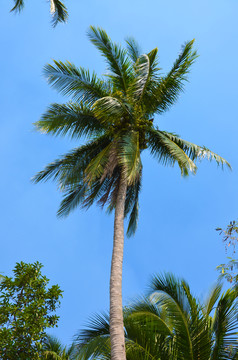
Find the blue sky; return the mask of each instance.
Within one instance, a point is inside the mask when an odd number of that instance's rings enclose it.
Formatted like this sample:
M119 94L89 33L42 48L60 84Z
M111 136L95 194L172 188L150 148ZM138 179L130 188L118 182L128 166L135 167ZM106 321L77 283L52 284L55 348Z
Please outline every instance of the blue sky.
M204 298L217 277L216 266L225 260L225 249L215 229L218 225L225 227L229 221L237 218L238 193L237 188L238 171L237 146L238 123L237 118L237 83L238 31L237 24L238 4L236 0L187 0L149 1L136 0L112 2L108 0L66 1L70 15L68 25L59 25L54 29L50 26L49 5L44 1L26 1L24 12L20 15L9 14L12 3L8 0L1 3L0 23L1 39L1 126L0 137L1 171L0 183L1 195L0 217L1 221L0 234L1 241L0 272L9 275L17 261L33 262L37 260L44 264L44 272L51 280L51 284L58 283L65 292L60 311L61 318L58 329L52 332L68 344L76 331L84 326L89 316L96 312L107 310L109 301L109 278L112 242L113 218L95 206L86 212L79 209L63 220L56 219L56 215L61 196L54 183L33 185L29 179L48 163L78 144L63 138L54 138L35 132L32 122L36 122L50 103L68 101L48 86L42 75L42 67L53 59L72 62L101 74L105 73L105 63L85 35L90 24L103 27L114 40L122 43L127 36L134 36L146 53L158 46L161 66L165 73L169 70L184 42L196 38L195 46L200 56L193 67L184 93L170 111L155 119L160 128L180 134L182 138L206 146L228 160L234 168L232 172L218 168L215 163L204 161L198 165L197 175L182 179L178 168L163 168L145 153L144 158L143 188L140 201L140 217L138 230L134 238L126 239L123 281L123 297L125 305L144 291L152 274L168 270L187 279L195 293Z

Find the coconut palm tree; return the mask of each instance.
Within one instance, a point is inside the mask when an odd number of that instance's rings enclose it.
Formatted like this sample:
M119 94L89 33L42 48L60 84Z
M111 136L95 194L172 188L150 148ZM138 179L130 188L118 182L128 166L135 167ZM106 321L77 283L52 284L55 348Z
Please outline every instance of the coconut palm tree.
M66 7L61 0L50 0L50 10L52 17L52 25L55 26L60 22L66 22L68 17L68 13ZM14 5L12 9L10 10L13 12L20 12L23 10L25 2L23 1L25 0L12 0L14 1Z
M89 71L83 68L78 68L69 62L54 61L53 65L46 65L44 73L49 83L61 93L70 96L71 100L64 104L52 104L36 125L37 129L44 133L63 136L68 135L74 138L86 137L88 140L85 144L73 150L61 158L51 163L34 177L35 182L52 178L57 181L64 195L58 214L60 216L66 216L79 205L86 209L96 202L102 206L107 204L109 212L115 210L113 250L111 266L110 289L110 326L112 350L112 360L125 360L125 353L121 289L124 237L124 217L129 217L127 235L131 235L136 231L138 215L138 200L141 187L142 171L141 153L146 150L157 159L160 164L173 166L177 163L183 176L196 172L196 159L214 159L218 164L231 166L224 159L207 149L181 139L178 135L162 130L156 125L155 116L165 112L175 103L184 86L190 68L197 56L193 48L193 41L186 43L168 74L163 77L158 66L158 48L142 55L134 39L127 39L127 48L114 44L104 30L100 28L90 27L88 34L89 38L106 60L109 71L104 78L98 78L94 72L90 75Z
M234 290L229 290L221 294L221 285L217 284L212 290L205 303L201 303L191 292L188 284L182 279L178 279L170 274L154 276L151 286L152 293L149 297L139 301L125 309L124 316L126 347L126 356L127 360L210 360L238 360L238 314L237 301L238 293ZM110 346L109 323L108 317L99 315L90 320L89 327L79 333L76 342L80 353L86 359L110 360Z
M72 360L77 358L79 359L75 354L75 348L74 344L67 348L66 346L62 345L62 343L55 337L51 335L47 335L43 347L43 359L46 360Z

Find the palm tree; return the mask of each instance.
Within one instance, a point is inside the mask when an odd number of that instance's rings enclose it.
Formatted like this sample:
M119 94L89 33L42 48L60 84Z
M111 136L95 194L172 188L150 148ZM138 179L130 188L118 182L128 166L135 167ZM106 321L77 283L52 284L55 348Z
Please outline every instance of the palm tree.
M170 274L153 277L151 288L152 293L149 297L137 302L124 310L124 317L127 360L234 360L238 360L238 324L237 291L229 290L221 295L221 287L219 283L214 287L204 304L192 295L188 284L182 279L178 279ZM98 315L91 320L88 328L80 332L76 342L79 350L79 354L83 355L85 360L90 359L110 360L110 354L109 321L106 315L102 316Z
M50 0L50 10L52 17L52 25L55 26L60 22L66 22L68 17L68 14L66 6L64 5L62 1L58 0ZM10 10L13 12L20 12L23 10L24 6L24 0L12 0L14 1L14 5L12 9Z
M46 65L44 73L49 83L61 93L70 96L72 100L65 104L52 104L36 124L37 130L54 135L68 135L74 138L86 137L88 140L85 145L78 147L59 159L51 163L35 176L33 180L37 182L51 178L57 181L64 195L58 214L60 216L66 216L79 205L87 208L97 201L100 206L108 205L109 212L115 210L113 250L111 266L110 291L110 326L112 350L112 360L125 360L125 351L121 289L124 235L124 217L129 217L127 236L132 235L136 231L138 215L138 200L141 187L142 171L141 153L147 149L162 165L178 165L183 176L196 172L195 159L215 159L218 164L231 166L224 159L204 147L198 146L182 139L178 135L161 130L155 123L154 116L163 113L174 104L183 88L190 68L197 56L192 49L194 40L186 43L169 73L163 77L158 66L157 47L146 54L141 54L135 40L127 39L127 50L113 43L104 30L90 26L88 37L107 61L108 72L102 80L84 68L78 68L69 62L54 61L54 65Z
M68 348L62 345L62 344L56 337L49 335L47 335L43 347L43 359L48 360L72 360L77 358L79 359L75 354L75 347L73 343L69 348Z

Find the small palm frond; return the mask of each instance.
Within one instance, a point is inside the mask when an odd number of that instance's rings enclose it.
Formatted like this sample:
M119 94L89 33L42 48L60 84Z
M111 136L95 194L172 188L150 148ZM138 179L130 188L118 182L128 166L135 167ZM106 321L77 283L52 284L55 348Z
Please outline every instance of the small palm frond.
M150 60L148 55L144 54L139 57L135 65L136 80L132 90L134 96L137 101L141 101L147 85L150 79Z
M58 0L50 0L50 9L52 16L52 24L54 28L59 22L66 22L68 18L68 14L66 6L64 5L62 1Z
M185 293L184 288L181 284L186 282L182 279L180 280L170 273L166 273L163 275L157 275L153 276L150 283L149 288L150 293L155 294L155 296L152 296L153 301L155 300L156 304L159 298L158 294L163 293L167 295L177 303L179 307L184 313L188 314L189 308L189 304L186 292Z
M81 101L86 102L90 104L93 103L100 98L104 97L108 95L108 86L102 80L98 79L95 73L90 74L89 71L82 68L78 68L74 65L69 62L68 61L64 63L59 61L54 61L54 65L47 64L44 68L44 74L47 79L48 83L55 88L64 95L71 96L74 100L79 102Z
M131 82L130 91L131 96L136 103L144 102L144 96L146 102L147 97L151 95L151 87L153 88L155 83L158 79L157 71L160 69L156 66L158 65L157 56L158 48L154 48L149 54L144 54L140 56L134 66L135 74L134 81Z
M102 360L110 359L110 345L109 322L109 316L105 314L101 315L96 314L90 319L86 329L79 331L78 335L75 338L75 344L78 350L78 355L82 356L83 354L83 359L87 360L88 359L92 359L96 358Z
M108 64L109 68L108 68L111 73L109 76L113 83L116 89L126 93L130 77L130 64L129 60L127 56L127 52L119 46L113 43L106 33L103 29L91 26L88 32L89 39L98 49L106 59Z
M131 132L131 133L121 138L120 141L118 155L118 160L122 170L125 174L128 184L128 185L132 185L138 179L141 168L140 148L139 145L139 133L137 132Z
M74 184L84 179L84 172L91 160L110 143L110 139L106 136L101 136L95 140L91 141L80 147L73 150L59 159L47 165L44 170L37 173L32 179L33 182L37 183L41 181L46 181L51 178L54 180L58 180L59 184L62 190L66 185Z
M166 133L155 129L148 129L148 147L150 148L151 154L155 156L159 162L160 162L164 165L168 165L173 166L177 162L180 168L182 176L188 176L189 172L196 173L197 167L184 150L181 141L181 145L179 142L175 142L173 138Z
M226 360L231 359L231 350L236 353L238 350L238 343L237 339L238 331L238 322L237 299L237 293L233 290L228 290L220 299L217 305L214 316L212 326L215 337L214 345L211 357L211 360L223 359Z
M201 311L201 305L197 299L192 295L188 284L182 279L181 284L186 295L188 303L188 308L185 312L188 314L187 321L189 327L189 331L191 339L193 352L193 359L209 359L211 352L212 343L211 338L211 334L210 329L208 325L208 319L206 316L204 317Z
M202 160L206 158L210 161L215 160L217 164L222 166L222 168L223 168L225 164L229 169L231 169L231 165L223 158L217 154L213 152L207 148L203 146L202 147L182 139L178 136L174 134L163 131L161 132L170 139L180 147L189 157L192 161L198 160Z
M93 158L92 159L85 170L86 181L87 181L89 185L92 184L93 181L97 179L101 179L102 176L109 159L110 153L112 149L113 145L113 143L111 143L107 146L99 153Z
M63 347L61 343L57 337L51 335L47 335L44 342L43 346L44 350L55 351L53 352L59 353L63 351Z
M194 62L197 57L197 52L192 50L194 39L184 45L180 54L178 58L175 62L171 70L167 75L163 77L156 83L150 88L150 92L146 98L145 101L147 108L148 113L162 113L175 103L184 87L184 82L187 81L187 76L190 70L191 66Z
M154 360L156 359L165 360L170 359L169 354L170 350L167 342L171 341L173 335L172 332L168 325L155 304L153 304L146 298L138 300L125 309L124 314L125 333L126 341L126 356L128 360L141 359L141 360L148 359Z
M11 10L11 12L19 12L23 10L24 6L24 0L14 0L15 5L14 6Z
M96 117L103 123L108 124L114 124L116 125L121 123L121 119L125 116L129 116L130 114L128 108L128 107L115 97L108 96L100 99L96 101L95 102L93 106L93 112Z
M137 319L128 318L125 322L126 332L127 332L126 345L126 358L129 360L154 360L161 359L165 360L169 359L168 355L168 351L166 351L168 357L163 357L164 353L165 343L165 336L159 332L157 325L159 324L154 321L143 321L141 324L139 318Z
M176 335L176 343L178 348L184 355L187 359L193 358L193 346L190 331L187 320L189 315L188 311L189 307L189 303L185 292L182 286L182 281L180 281L171 274L167 273L165 275L155 276L153 277L150 285L151 299L158 306L165 309L166 311L168 321L173 325L174 331Z
M127 192L125 207L125 215L126 217L129 212L129 221L127 229L127 237L130 237L135 234L136 228L137 230L139 211L139 196L141 188L142 172L142 166L140 171L138 179L135 183L128 187Z
M46 112L42 115L41 119L34 124L38 130L44 133L49 133L56 136L60 135L63 136L69 135L73 138L78 138L82 136L92 136L101 134L104 130L104 126L94 116L92 110L85 104L81 103L55 104L50 105Z
M204 306L202 310L205 316L210 316L211 312L215 309L216 302L217 302L221 293L222 288L222 284L221 283L217 283L211 291L208 297L205 302Z
M127 52L129 56L134 63L136 63L137 60L141 54L141 50L138 44L134 38L130 37L126 39L127 47Z
M132 304L127 308L125 310L125 324L131 321L139 326L146 328L148 324L153 325L154 329L154 333L162 334L165 336L172 336L172 329L168 323L166 322L166 318L163 318L162 312L160 310L154 303L150 301L146 298L139 300Z
M64 194L63 199L61 202L59 209L56 215L60 217L64 217L68 216L71 211L72 211L81 204L82 205L85 199L85 198L87 191L87 184L83 183L79 183L79 184L70 186L69 188L64 190Z
M158 66L158 48L156 47L147 54L149 58L150 62L150 75L151 79L156 80L158 80L158 77L157 72L161 69Z
M43 352L43 353L44 358L42 359L49 360L62 360L62 357L53 351L49 351L47 350Z

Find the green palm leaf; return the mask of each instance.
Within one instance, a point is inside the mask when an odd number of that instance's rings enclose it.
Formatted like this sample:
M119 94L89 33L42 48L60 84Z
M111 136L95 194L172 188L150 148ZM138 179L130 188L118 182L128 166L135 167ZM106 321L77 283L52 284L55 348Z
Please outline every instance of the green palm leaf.
M197 52L192 50L194 39L184 45L181 52L179 56L175 62L170 72L165 76L161 77L159 81L153 83L150 88L150 91L144 102L147 108L148 113L162 113L167 110L172 105L176 102L180 94L184 88L184 84L187 80L187 76L190 70L191 66L194 62L197 57Z
M97 48L106 59L110 73L109 76L113 83L115 87L122 92L126 92L130 79L130 63L127 57L127 52L119 46L113 43L106 33L103 29L91 26L89 30L88 35L90 40Z
M219 297L221 293L222 288L222 284L220 283L218 283L211 291L205 303L205 305L203 309L204 315L209 316L214 309L217 301L218 301Z
M15 11L19 12L23 10L25 3L24 5L24 0L14 0L14 4L15 2L13 9L12 7L11 12Z
M66 7L61 0L50 0L50 4L52 17L52 24L54 28L59 22L66 22L68 18L68 13Z
M131 115L130 114L128 107L118 99L114 97L108 96L100 99L96 101L95 102L93 106L93 111L95 115L95 117L99 119L102 123L106 123L109 125L113 124L114 125L119 125L119 127L122 121L123 117L127 117Z
M138 44L134 38L130 37L129 36L126 40L127 46L127 51L128 55L133 62L136 63L137 60L141 54L141 50Z
M118 158L120 166L121 164L122 171L125 171L125 175L127 179L128 185L132 185L138 178L141 168L140 148L139 141L139 133L137 132L132 132L132 133L125 136L121 139L119 147L120 149L118 153Z
M67 104L51 104L47 111L42 115L41 120L35 123L37 129L44 133L48 133L57 136L59 135L64 136L68 135L74 138L79 138L83 136L92 136L99 135L103 132L105 128L100 122L94 115L92 111L86 104L69 103Z
M139 174L139 177L136 182L132 185L128 187L127 195L126 199L125 208L125 215L126 217L128 213L129 215L129 221L127 229L127 236L130 237L135 234L136 229L137 229L139 213L139 195L141 190L142 172L142 167Z
M78 68L69 62L64 63L59 61L54 61L54 66L49 64L44 67L44 74L47 79L48 83L55 88L64 95L71 96L73 100L78 101L88 102L89 104L93 103L100 98L104 97L108 95L109 87L102 80L98 79L95 73L90 74L89 71L82 68Z
M231 359L231 352L238 352L238 342L237 338L238 334L238 324L237 297L237 293L233 290L228 290L221 298L218 303L214 316L212 325L215 335L214 346L213 351L211 356L211 360L219 359L220 358L226 360Z
M148 146L151 151L152 155L156 157L158 161L164 165L174 166L175 163L178 163L181 171L181 176L187 176L191 172L195 174L197 169L196 165L194 163L190 158L185 152L178 142L173 141L173 139L164 132L153 129L148 130Z

